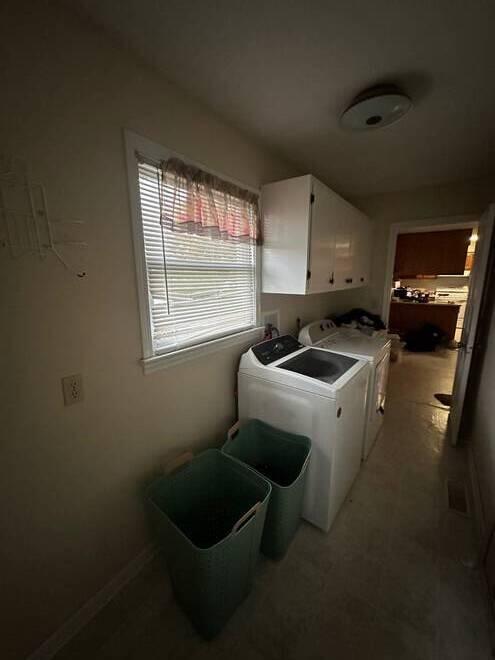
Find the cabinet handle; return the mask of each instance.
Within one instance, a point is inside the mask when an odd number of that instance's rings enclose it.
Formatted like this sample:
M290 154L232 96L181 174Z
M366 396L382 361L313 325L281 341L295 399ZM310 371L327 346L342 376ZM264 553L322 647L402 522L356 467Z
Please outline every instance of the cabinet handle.
M329 283L332 284L334 283L334 273L333 271L329 280Z
M353 278L346 278L345 281L347 283L351 283L353 282Z
M364 282L364 277L361 277L360 280L362 282Z

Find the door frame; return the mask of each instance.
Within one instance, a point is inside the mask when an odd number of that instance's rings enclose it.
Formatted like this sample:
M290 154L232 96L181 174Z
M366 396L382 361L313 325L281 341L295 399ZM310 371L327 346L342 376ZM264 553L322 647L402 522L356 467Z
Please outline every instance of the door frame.
M466 307L465 323L459 349L464 359L457 360L452 393L452 403L450 411L448 429L448 437L451 445L456 446L463 441L463 426L466 410L466 396L471 376L471 370L480 348L480 322L483 318L487 308L493 276L492 269L494 257L495 217L495 203L489 205L484 213L480 228L481 249L477 246L478 258L475 251L475 274L473 286L470 285L470 290ZM460 392L460 398L456 395Z
M399 234L412 233L420 233L432 231L446 231L456 229L473 228L478 226L480 216L475 214L439 217L399 222L391 224L389 233L386 266L383 291L382 296L382 303L381 316L384 323L387 327L389 318L391 293L391 285L395 260L397 238Z

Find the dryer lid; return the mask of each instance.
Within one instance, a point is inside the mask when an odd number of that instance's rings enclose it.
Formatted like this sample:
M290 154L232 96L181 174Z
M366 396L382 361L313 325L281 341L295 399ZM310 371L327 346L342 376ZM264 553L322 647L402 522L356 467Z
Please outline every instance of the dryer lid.
M299 341L305 345L314 345L333 334L337 331L337 327L333 321L329 319L320 319L322 320L315 321L303 327L299 334Z
M319 346L330 350L353 354L361 358L376 362L378 362L389 352L391 341L387 335L377 335L373 337L368 336L358 330L353 329L339 328L333 335L326 338L318 343Z

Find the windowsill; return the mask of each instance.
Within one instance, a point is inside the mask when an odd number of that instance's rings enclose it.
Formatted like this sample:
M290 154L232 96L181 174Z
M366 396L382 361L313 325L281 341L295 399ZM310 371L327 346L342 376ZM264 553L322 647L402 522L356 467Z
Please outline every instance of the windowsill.
M249 341L250 339L258 341L262 340L263 327L256 327L227 336L175 351L147 358L143 358L141 361L144 373L149 374L159 370L173 366L212 353L219 351L231 346Z

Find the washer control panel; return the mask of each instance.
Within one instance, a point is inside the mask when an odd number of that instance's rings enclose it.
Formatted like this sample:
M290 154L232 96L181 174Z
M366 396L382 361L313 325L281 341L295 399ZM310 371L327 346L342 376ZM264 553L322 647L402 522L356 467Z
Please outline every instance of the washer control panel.
M252 347L252 351L256 357L263 365L267 365L304 347L297 339L290 335L286 335L259 343Z

